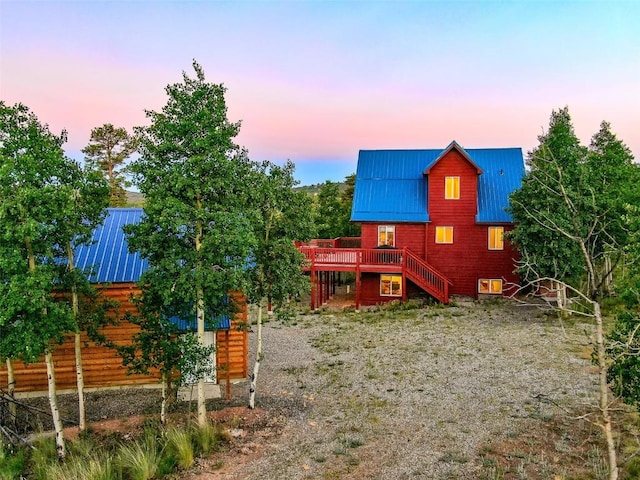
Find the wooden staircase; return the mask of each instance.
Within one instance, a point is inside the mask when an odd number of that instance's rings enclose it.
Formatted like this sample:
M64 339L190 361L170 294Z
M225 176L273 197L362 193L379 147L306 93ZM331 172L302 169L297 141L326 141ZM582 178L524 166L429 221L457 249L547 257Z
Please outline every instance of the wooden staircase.
M343 271L393 273L400 273L438 301L449 304L449 287L451 283L447 278L422 259L407 249L373 249L351 248L326 248L302 245L297 248L304 255L308 262L306 269L312 272L317 271Z
M405 249L403 252L403 260L404 266L403 271L407 278L439 301L445 304L449 304L448 288L451 282L422 259L414 254L410 251Z

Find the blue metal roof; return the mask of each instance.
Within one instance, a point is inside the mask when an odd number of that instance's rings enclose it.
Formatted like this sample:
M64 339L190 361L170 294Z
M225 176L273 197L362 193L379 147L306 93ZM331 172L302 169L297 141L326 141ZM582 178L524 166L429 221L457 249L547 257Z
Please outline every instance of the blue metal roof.
M205 330L207 331L225 329L230 329L230 318L228 315L214 316L209 315L205 320ZM180 318L177 316L173 316L169 318L170 322L177 326L179 331L190 331L194 332L197 331L197 321L195 313L188 319ZM228 300L225 297L225 302Z
M138 252L134 253L129 253L127 240L122 228L126 225L139 223L143 215L143 208L109 208L103 224L94 229L91 245L81 245L75 249L75 263L77 268L90 272L89 281L93 283L112 283L137 282L148 267L148 261L142 258ZM208 319L207 324L207 330L224 329L230 329L230 319L227 315ZM186 320L171 316L170 321L178 326L179 331L196 330L195 313L192 319Z
M428 201L428 177L423 173L435 164L446 149L410 150L361 150L359 154L351 221L429 222ZM519 187L525 172L521 148L496 148L494 149L464 149L463 151L482 172L478 178L478 222L498 223L511 222L511 216L505 210L508 206L508 197L511 192Z
M126 224L138 224L143 214L143 208L109 208L104 222L94 230L92 241L90 245L81 245L75 249L75 263L78 268L92 272L88 279L94 283L107 283L136 282L148 267L148 261L142 258L139 253L130 253L125 235L122 229Z

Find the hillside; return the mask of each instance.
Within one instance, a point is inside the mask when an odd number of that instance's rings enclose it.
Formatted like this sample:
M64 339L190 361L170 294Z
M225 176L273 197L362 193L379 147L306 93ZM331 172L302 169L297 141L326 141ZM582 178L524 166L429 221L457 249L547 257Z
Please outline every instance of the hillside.
M142 207L144 204L144 197L140 192L127 191L127 207ZM306 192L310 195L314 196L318 194L323 184L313 184L311 185L294 187L296 191L302 191ZM338 184L340 192L344 191L346 188L345 182L334 182Z

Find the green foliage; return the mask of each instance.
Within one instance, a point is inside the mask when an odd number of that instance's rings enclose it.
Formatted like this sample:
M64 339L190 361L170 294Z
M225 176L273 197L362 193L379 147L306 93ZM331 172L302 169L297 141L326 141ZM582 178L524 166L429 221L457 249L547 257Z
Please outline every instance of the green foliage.
M82 151L85 155L85 161L89 168L102 172L103 177L108 180L109 196L109 206L114 207L126 206L127 201L125 188L127 184L123 169L119 168L136 150L136 139L128 134L125 128L117 128L110 124L105 124L95 128L91 131L90 142Z
M311 215L311 198L304 193L294 190L295 181L293 177L294 165L289 161L282 167L264 161L257 172L253 193L256 210L253 226L255 234L255 243L253 249L254 267L250 269L252 285L252 289L247 291L250 300L257 301L266 297L276 305L276 312L283 310L284 303L291 297L296 298L308 291L308 280L302 271L304 258L293 244L295 240L309 240L315 233Z
M527 155L530 170L523 180L521 188L510 196L511 210L516 226L510 237L518 246L522 259L519 271L526 280L542 277L555 278L578 287L586 274L590 274L589 295L593 297L604 293L606 281L621 260L624 247L629 243L629 234L624 225L624 216L628 205L633 205L640 201L640 171L629 150L611 131L608 122L602 122L600 131L594 135L589 148L582 146L574 132L567 107L552 112L548 133L539 136L540 145Z
M156 300L149 299L150 290L146 290L140 298L134 300L140 315L132 315L126 318L130 322L140 326L141 330L134 335L130 345L116 347L123 360L123 365L127 366L129 373L146 374L155 369L160 371L168 392L168 398L173 399L178 386L186 381L204 377L212 373L215 366L209 361L214 351L214 347L202 345L197 341L197 337L191 332L179 332L176 324L170 320L172 314L165 312L164 316L156 313Z
M25 455L23 449L18 449L14 447L6 445L0 442L0 480L12 480L20 478L20 474L24 471L26 463Z
M163 461L163 449L161 444L153 433L147 432L143 439L132 443L123 444L118 453L116 463L124 478L131 480L150 480L156 477L160 470L161 465Z
M609 382L615 394L627 403L640 407L640 318L636 312L627 310L617 314L616 322L607 339L607 356L612 361L607 373Z
M521 188L513 193L510 198L511 210L516 226L509 238L517 244L524 262L520 272L528 281L539 276L555 278L564 281L582 275L582 261L579 246L552 226L556 225L569 230L574 214L567 208L559 190L566 185L574 185L580 175L581 163L586 156L586 151L575 134L567 107L552 112L548 132L538 137L540 145L528 153L527 164L530 170L523 180ZM571 189L572 199L580 193L575 189Z
M341 201L342 219L341 218L342 230L341 236L360 236L361 226L359 223L354 223L350 222L353 200L354 199L356 175L354 173L345 177L345 188L341 193L340 197Z
M131 163L130 170L145 199L144 216L140 224L127 226L129 248L149 260L149 268L139 281L143 292L139 303L140 323L150 333L149 342L159 341L153 358L146 361L149 366L160 366L167 374L179 366L172 359L185 359L187 345L177 340L168 318L197 319L198 329L204 330L206 320L234 313L235 307L232 301L223 301L229 291L242 290L246 283L246 262L255 243L252 227L254 217L248 185L253 185L255 177L254 164L247 158L246 151L233 142L240 124L227 121L224 86L205 82L204 70L194 61L195 79L183 72L183 82L167 86L168 100L161 112L146 111L151 125L136 129L141 157ZM138 342L145 355L153 352Z
M339 183L327 181L321 185L316 200L315 221L318 233L318 238L329 239L335 238L341 236L358 236L360 232L360 225L350 223L351 211L352 206L355 182L355 174L351 174L345 178L345 187L342 191Z
M55 301L52 295L57 279L56 258L66 256L60 240L68 229L65 223L74 207L74 179L79 170L78 165L64 156L62 145L67 137L64 131L59 137L51 133L28 108L20 104L10 108L0 101L0 277L4 280L0 285L0 358L17 358L30 362L51 348L51 342L60 342L64 333L75 330L70 308Z
M220 427L215 425L210 422L207 422L203 425L193 425L191 435L196 455L206 456L214 451L218 450L221 444L224 444L228 439Z
M194 62L195 80L183 74L184 82L167 86L168 100L161 113L148 111L150 126L136 129L139 137L141 157L130 165L135 181L146 198L143 221L127 228L129 247L149 259L150 267L141 280L141 286L152 285L159 314L168 306L179 318L191 318L199 301L204 303L204 309L211 315L229 314L232 304L219 301L228 291L242 288L244 267L254 241L250 220L251 211L246 208L249 199L247 186L252 184L252 165L243 149L232 142L240 126L227 120L223 86L205 82L204 73L198 64Z
M182 469L186 469L192 466L194 462L194 449L190 432L186 430L173 427L168 429L165 433L166 448L168 453L173 457L178 468Z

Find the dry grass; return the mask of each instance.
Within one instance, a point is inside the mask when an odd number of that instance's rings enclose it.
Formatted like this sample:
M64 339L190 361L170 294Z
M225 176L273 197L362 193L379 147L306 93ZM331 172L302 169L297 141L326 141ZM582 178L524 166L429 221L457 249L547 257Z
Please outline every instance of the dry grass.
M390 478L459 479L565 479L600 478L604 467L603 445L596 427L573 418L591 409L597 394L596 380L586 352L589 348L585 332L592 328L576 319L560 323L532 308L519 307L508 302L474 302L462 300L450 308L438 305L422 308L391 307L362 312L328 310L299 317L295 325L283 325L273 321L265 328L265 356L258 385L258 405L270 411L284 412L289 421L281 436L269 445L266 454L227 472L223 478L307 478L386 479Z

